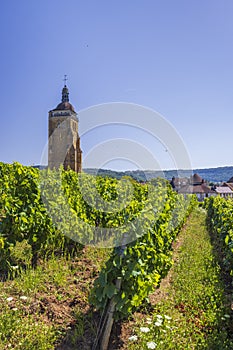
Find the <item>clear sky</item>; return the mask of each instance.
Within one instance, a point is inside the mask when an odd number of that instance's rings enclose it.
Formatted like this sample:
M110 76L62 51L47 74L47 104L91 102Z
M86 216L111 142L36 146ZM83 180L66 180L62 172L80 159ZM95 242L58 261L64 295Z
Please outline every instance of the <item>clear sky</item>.
M39 0L10 0L1 2L0 40L1 44L1 79L0 94L1 104L0 161L7 162L18 161L26 165L40 163L42 152L48 138L48 110L55 108L60 101L64 73L69 77L67 83L70 93L70 101L78 112L95 105L112 102L128 102L138 104L157 111L172 125L182 139L190 156L193 168L215 167L229 165L233 165L232 153L233 143L232 131L233 121L233 0L227 0L97 0ZM90 147L107 139L106 135L123 138L127 136L135 141L138 137L142 143L143 139L135 129L116 129L110 133L107 127L100 138L94 131L81 140L84 159ZM146 143L151 152L159 152L153 144L148 136ZM82 112L80 118L80 128L82 123Z

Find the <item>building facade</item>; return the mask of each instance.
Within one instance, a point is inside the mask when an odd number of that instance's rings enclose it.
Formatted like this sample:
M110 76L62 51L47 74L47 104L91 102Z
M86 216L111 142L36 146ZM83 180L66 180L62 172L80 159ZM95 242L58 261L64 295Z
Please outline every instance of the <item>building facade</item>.
M206 182L197 174L195 174L185 181L185 179L181 179L183 184L179 185L182 182L178 180L180 179L174 178L172 179L171 184L173 188L174 189L179 193L184 194L182 195L190 194L194 194L196 195L198 200L202 201L207 197L213 196L216 195L216 192L206 184Z
M73 106L69 101L69 91L65 83L62 92L62 99L55 109L49 111L48 124L48 133L49 137L48 146L48 166L51 170L52 168L58 169L62 164L65 170L70 169L76 172L82 172L82 152L80 146L80 139L78 131L78 125L79 121L76 113Z

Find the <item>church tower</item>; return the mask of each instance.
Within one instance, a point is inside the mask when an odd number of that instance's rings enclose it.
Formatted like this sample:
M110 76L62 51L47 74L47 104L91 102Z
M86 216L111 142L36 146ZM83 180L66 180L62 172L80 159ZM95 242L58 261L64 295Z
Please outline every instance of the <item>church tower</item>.
M77 172L82 172L82 152L80 146L80 138L78 132L78 124L79 120L73 106L69 101L69 91L66 85L66 78L64 79L65 83L62 92L62 100L55 109L49 111L49 131L48 154L48 167L51 169L55 168L58 169L60 165L63 165L65 170L69 168Z

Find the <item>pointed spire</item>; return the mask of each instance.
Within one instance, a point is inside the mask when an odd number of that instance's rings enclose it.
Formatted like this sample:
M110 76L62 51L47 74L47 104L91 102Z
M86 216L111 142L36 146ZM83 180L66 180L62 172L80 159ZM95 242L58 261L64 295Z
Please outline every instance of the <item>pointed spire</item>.
M67 75L64 75L64 86L62 90L62 102L69 102L69 91L66 85L66 81L68 80L67 77Z

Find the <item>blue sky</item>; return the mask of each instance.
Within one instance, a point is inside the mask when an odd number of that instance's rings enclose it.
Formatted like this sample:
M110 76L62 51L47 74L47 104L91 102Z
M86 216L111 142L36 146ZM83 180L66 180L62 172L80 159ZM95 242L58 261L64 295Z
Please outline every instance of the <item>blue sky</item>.
M55 108L60 101L63 82L63 74L67 74L70 93L70 100L77 112L98 104L113 102L125 102L134 103L157 111L172 125L182 139L189 154L193 168L214 167L232 165L233 87L233 2L229 0L160 0L121 0L115 1L43 0L39 1L9 0L1 4L0 38L1 42L1 85L0 89L1 103L0 161L7 162L18 161L24 164L39 164L48 133L48 110ZM90 147L95 147L95 143L104 142L108 137L123 138L127 136L134 141L144 142L151 152L160 152L150 139L129 128L125 130L121 128L110 131L108 127L100 136L93 131L81 141L84 159ZM114 162L114 168L128 168L130 164L118 165ZM82 123L82 112L80 118L80 128Z

